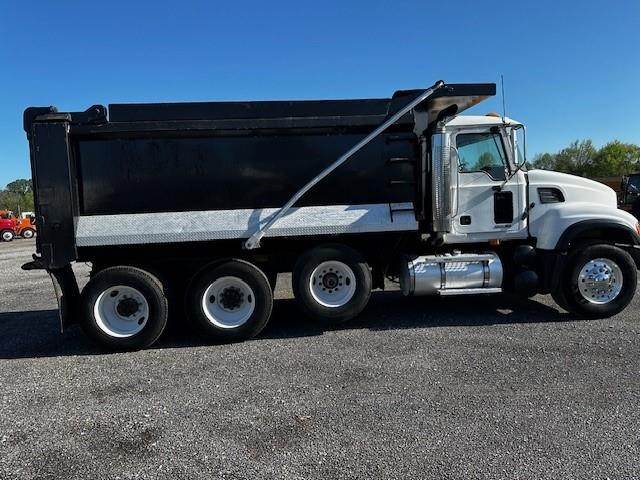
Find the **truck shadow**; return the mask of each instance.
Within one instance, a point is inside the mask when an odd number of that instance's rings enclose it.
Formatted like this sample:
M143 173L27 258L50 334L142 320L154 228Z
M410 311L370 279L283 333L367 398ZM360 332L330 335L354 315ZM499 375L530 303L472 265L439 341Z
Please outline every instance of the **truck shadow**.
M570 315L536 301L503 295L467 298L461 301L460 297L425 297L405 298L398 292L374 292L367 308L359 317L340 328L351 329L367 329L371 331L442 327L472 327L503 324L522 324L572 321L576 319ZM47 310L0 313L0 359L10 359L105 354L88 340L76 324L60 335L57 310ZM265 339L284 339L322 335L327 329L308 319L304 319L294 300L282 299L275 302L272 317L268 326L254 341ZM215 343L203 339L186 328L185 322L174 322L153 348L180 348L210 345Z

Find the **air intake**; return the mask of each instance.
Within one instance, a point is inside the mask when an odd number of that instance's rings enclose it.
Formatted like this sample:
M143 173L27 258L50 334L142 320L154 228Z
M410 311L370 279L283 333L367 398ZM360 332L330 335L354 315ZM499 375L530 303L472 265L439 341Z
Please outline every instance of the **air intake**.
M557 203L561 203L565 201L564 195L559 189L555 188L538 188L538 193L540 201L543 204Z

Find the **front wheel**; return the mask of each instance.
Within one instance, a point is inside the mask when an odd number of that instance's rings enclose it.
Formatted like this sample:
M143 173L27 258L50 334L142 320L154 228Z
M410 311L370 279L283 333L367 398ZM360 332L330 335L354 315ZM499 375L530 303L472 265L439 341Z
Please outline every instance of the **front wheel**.
M562 289L553 296L562 300L562 307L573 313L589 318L607 318L617 314L626 308L633 298L637 287L637 266L629 253L615 246L606 244L595 244L576 251L569 255L561 283L558 288Z
M34 237L35 236L35 232L33 229L27 228L22 231L21 236L25 239L30 239Z
M10 230L3 230L1 234L2 241L7 242L9 242L13 240L15 236L14 232Z

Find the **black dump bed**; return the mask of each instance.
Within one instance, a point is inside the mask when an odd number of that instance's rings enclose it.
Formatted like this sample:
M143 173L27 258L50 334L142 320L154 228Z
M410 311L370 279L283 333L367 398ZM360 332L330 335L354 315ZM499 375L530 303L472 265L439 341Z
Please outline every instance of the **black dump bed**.
M75 227L78 217L163 212L185 212L267 208L282 206L298 189L422 91L398 91L387 99L136 104L112 104L107 109L99 105L82 112L59 113L52 107L26 109L25 129L29 138L39 226L39 245L58 251L74 249ZM299 206L349 205L414 202L420 193L421 152L413 114L407 114L314 188L300 201ZM463 110L495 93L495 84L461 84L442 87L421 109L428 111L430 122L446 107L452 113ZM45 256L61 259L56 264L74 257L71 253L61 255L51 252Z
M365 99L360 100L314 101L226 102L159 104L109 104L109 124L85 128L83 134L76 137L76 160L82 175L80 211L85 215L280 207L306 182L385 120L393 99ZM407 115L303 199L300 206L413 201L414 161L418 150L412 115ZM407 160L389 164L390 158Z

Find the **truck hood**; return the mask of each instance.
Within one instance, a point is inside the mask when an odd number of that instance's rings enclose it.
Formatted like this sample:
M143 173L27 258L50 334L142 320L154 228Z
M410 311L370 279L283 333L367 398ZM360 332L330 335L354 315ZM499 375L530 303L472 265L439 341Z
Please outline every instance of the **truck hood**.
M585 202L593 205L596 204L617 209L617 199L615 191L609 187L601 183L581 177L573 175L551 171L541 170L529 170L528 175L530 190L530 198L537 203L538 197L537 189L546 187L559 189L562 192L567 203Z
M572 225L582 222L605 222L620 225L631 231L634 235L637 231L638 220L629 213L617 208L617 201L615 191L603 184L580 177L551 171L533 170L528 172L529 190L529 201L532 206L529 213L529 225L531 235L537 239L537 247L544 250L551 250L555 249L562 234ZM539 188L546 188L561 192L564 198L556 202L541 203Z

